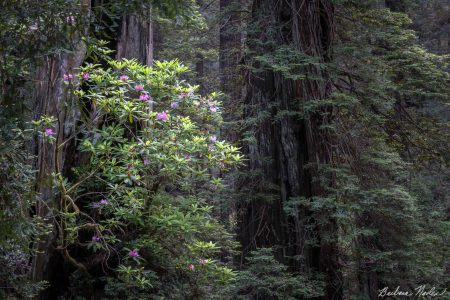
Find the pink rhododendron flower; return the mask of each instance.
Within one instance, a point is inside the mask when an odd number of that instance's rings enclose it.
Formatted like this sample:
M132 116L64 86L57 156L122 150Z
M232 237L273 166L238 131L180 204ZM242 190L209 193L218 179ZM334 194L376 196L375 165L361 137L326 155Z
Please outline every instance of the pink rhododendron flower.
M93 207L97 207L104 206L110 204L108 200L106 199L102 199L98 202L94 202L93 205Z
M143 164L145 165L149 165L150 164L150 160L146 159L144 159Z
M126 75L122 75L118 78L122 81L126 81L130 78Z
M109 204L108 200L104 199L101 199L99 203L103 205Z
M215 143L217 141L217 137L216 136L212 136L208 139L212 142Z
M167 121L168 119L168 115L165 111L163 112L157 113L157 117L156 115L157 120L163 121Z
M66 23L70 25L75 25L75 17L71 15L71 16L66 17Z
M172 109L177 109L179 107L179 103L177 102L172 102L170 106Z
M191 271L194 271L195 270L195 266L193 264L189 264L188 267Z
M144 101L148 101L151 97L150 95L146 94L141 94L139 98L139 100Z
M138 84L134 86L134 89L137 91L143 91L144 87L142 84Z
M199 263L200 265L204 265L209 261L206 259L199 259Z
M90 74L86 72L85 71L82 75L82 77L84 80L88 80L90 78Z
M100 241L100 237L96 235L94 235L93 237L92 235L92 240L93 242L97 242Z
M55 133L53 129L51 128L46 128L45 131L45 135L50 136L54 135Z
M73 78L73 74L69 73L68 74L64 74L63 77L64 80L67 81L72 80Z
M138 257L141 255L137 252L139 251L135 249L131 251L127 254L131 257Z
M212 105L212 106L209 107L210 111L215 113L216 111L217 113L217 106Z

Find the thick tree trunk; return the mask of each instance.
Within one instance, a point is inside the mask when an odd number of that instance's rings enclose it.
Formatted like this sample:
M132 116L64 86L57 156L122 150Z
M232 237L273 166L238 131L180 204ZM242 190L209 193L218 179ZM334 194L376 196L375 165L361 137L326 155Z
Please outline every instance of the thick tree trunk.
M39 140L36 144L35 149L37 156L36 167L38 171L36 189L40 196L36 208L36 215L47 219L52 228L49 234L36 246L37 254L33 261L33 279L37 281L46 280L50 282L51 288L40 295L40 299L49 299L56 296L57 283L68 279L57 275L54 270L62 261L62 256L58 256L57 248L58 230L55 222L57 215L58 205L57 192L54 188L52 173L63 173L71 167L65 162L74 163L74 159L66 156L71 153L69 147L76 147L76 143L63 143L74 133L75 125L79 118L79 112L76 105L72 103L73 98L67 93L67 87L63 81L63 75L70 73L74 74L79 66L83 63L85 56L85 45L79 40L73 53L46 58L42 67L37 73L36 80L35 119L39 119L43 115L55 117L57 121L55 128L57 140L54 144ZM143 20L143 18L135 16L123 16L117 47L117 59L126 58L133 58L144 64L151 65L153 61L153 31L151 22ZM90 1L84 0L87 14ZM71 84L78 85L78 80L74 77ZM58 269L61 273L61 264Z
M140 16L123 16L121 28L119 34L116 59L119 60L124 58L129 59L135 59L140 63L149 66L153 65L154 55L154 28L151 19L151 10L149 10L148 14L144 13ZM153 109L153 105L151 101L147 109L151 112ZM141 122L141 127L143 128L148 126L147 122Z
M152 23L150 20L150 12L147 20L140 16L130 15L132 16L123 16L117 47L117 54L116 59L126 58L129 59L134 58L139 62L148 66L152 65L154 56L153 45L153 28Z
M52 267L56 259L56 241L58 236L56 222L58 205L57 198L57 192L54 188L52 173L62 173L65 166L66 156L68 149L68 144L62 145L74 132L79 113L77 107L73 102L73 97L67 91L67 87L64 83L63 74L75 73L77 68L81 65L84 59L86 50L84 45L79 39L75 44L75 50L69 54L65 53L45 58L41 68L37 71L35 79L36 83L33 116L36 120L43 116L50 116L56 119L54 126L56 142L52 143L37 139L34 145L36 156L35 166L38 171L36 181L36 191L38 195L38 200L36 204L36 216L43 219L51 228L49 234L42 238L40 242L35 246L37 253L33 260L32 277L35 281L46 280L52 282L55 273ZM82 4L86 18L89 13L90 1L83 0ZM41 295L42 299L48 299L49 295L47 291ZM78 84L75 76L71 84Z
M330 218L326 225L315 225L314 230L308 229L312 225L308 219L312 212L299 208L295 217L289 217L283 213L283 206L292 198L306 197L314 201L313 197L325 197L326 193L324 187L317 179L321 174L321 167L331 164L333 159L332 148L334 142L332 136L323 126L332 123L332 110L328 106L311 112L303 109L308 102L326 99L331 95L332 87L329 75L320 65L330 61L334 31L334 10L330 0L294 1L296 0L270 1L255 0L252 11L254 27L262 30L249 37L248 45L254 56L265 56L269 62L278 59L276 52L282 48L288 51L294 51L316 61L318 64L305 64L297 69L291 69L297 75L304 75L304 79L298 80L287 78L288 74L276 71L268 64L252 61L247 64L259 71L248 74L245 119L255 121L252 127L254 142L247 145L247 151L250 161L248 166L252 176L248 183L253 186L255 197L246 208L245 213L241 216L240 237L245 252L256 247L281 246L277 256L282 259L287 256L303 257L301 261L290 264L298 270L303 271L315 269L327 275L327 287L325 299L342 299L341 275L337 255L337 227L330 214L321 218ZM318 246L314 247L308 246L307 241L314 237L318 240ZM329 184L333 184L332 178L328 178ZM284 62L289 68L291 62ZM324 238L326 234L331 240Z

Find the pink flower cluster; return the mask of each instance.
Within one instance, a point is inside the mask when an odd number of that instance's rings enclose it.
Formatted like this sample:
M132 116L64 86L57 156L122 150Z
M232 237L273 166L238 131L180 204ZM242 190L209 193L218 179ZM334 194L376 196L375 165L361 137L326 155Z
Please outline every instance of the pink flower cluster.
M167 112L163 111L164 112L157 113L156 118L158 120L162 121L166 121L168 120L168 116Z
M207 259L202 259L204 258L200 259L199 258L198 264L202 266L207 264L210 261ZM189 270L194 271L195 271L195 266L193 264L189 264L188 267Z
M54 130L51 128L46 128L45 131L44 130L46 136L51 136L55 134Z
M152 98L149 94L145 93L143 95L142 93L139 97L139 100L144 101L152 100L150 99Z
M65 74L64 73L63 78L65 81L69 81L73 79L73 74L69 73L67 74Z
M108 200L106 199L102 199L98 202L93 203L94 208L95 207L99 207L104 206L110 204Z
M75 25L76 21L74 16L72 15L66 17L66 22L67 24L72 26Z
M141 255L139 254L137 249L135 249L131 251L127 254L131 257L138 257Z

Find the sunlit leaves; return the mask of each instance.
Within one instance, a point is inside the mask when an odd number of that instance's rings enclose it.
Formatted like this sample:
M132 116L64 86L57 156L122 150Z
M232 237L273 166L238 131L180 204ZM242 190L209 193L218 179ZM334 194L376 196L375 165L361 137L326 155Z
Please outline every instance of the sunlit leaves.
M102 68L97 65L87 65L80 70L81 78L86 74L81 88L86 87L79 95L81 100L95 105L101 123L98 128L86 132L86 137L81 143L81 150L90 154L89 168L95 175L93 181L86 183L92 189L96 189L104 200L91 202L89 215L102 224L101 232L105 237L101 243L88 243L91 250L105 251L111 247L124 247L125 259L119 270L119 281L125 284L136 285L143 290L152 288L134 264L140 265L146 270L154 264L183 266L182 271L202 277L202 285L209 280L223 283L233 277L233 272L220 265L211 258L220 250L220 245L213 242L224 229L211 216L211 208L205 203L215 198L216 191L224 186L220 177L210 174L226 171L242 162L242 157L237 148L222 140L218 140L216 135L221 122L220 105L213 97L219 94L213 94L203 97L195 93L195 89L178 78L188 69L177 61L157 62L151 67L140 65L134 60L108 61L109 68ZM73 243L76 239L77 227L73 226ZM152 251L156 251L160 257L156 260Z

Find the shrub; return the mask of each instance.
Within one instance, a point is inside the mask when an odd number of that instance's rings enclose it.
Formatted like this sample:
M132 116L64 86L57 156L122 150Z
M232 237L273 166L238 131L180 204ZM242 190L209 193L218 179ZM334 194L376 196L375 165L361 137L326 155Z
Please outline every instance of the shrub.
M151 67L141 65L132 60L109 61L108 68L102 68L98 65L86 65L78 75L82 83L75 93L79 98L82 113L90 111L90 117L86 113L83 137L80 149L90 162L73 170L76 180L70 181L59 174L55 177L61 192L61 218L60 247L67 250L63 255L82 272L95 272L100 261L106 274L106 293L113 297L126 297L130 299L153 295L169 297L198 297L211 292L218 286L225 283L234 276L234 272L218 260L223 245L230 244L231 237L212 216L208 203L223 186L220 177L212 175L226 172L241 162L241 158L237 148L218 138L218 130L221 122L220 103L214 100L215 94L203 97L195 93L195 88L177 78L188 70L177 61L157 62ZM90 251L88 257L72 255L86 250ZM72 87L72 79L66 75L66 84ZM81 246L84 250L74 251Z

